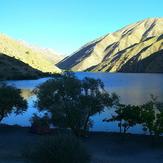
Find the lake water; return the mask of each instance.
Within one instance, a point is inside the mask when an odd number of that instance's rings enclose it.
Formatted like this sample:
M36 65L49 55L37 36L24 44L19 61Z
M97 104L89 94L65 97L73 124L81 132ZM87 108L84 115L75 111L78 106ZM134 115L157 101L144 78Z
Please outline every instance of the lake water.
M153 95L158 96L158 101L163 101L163 74L141 74L119 73L96 73L83 72L79 73L76 73L77 77L81 79L87 76L87 77L98 78L102 80L104 82L106 90L110 92L110 93L113 92L117 93L120 97L121 102L125 104L142 104L146 102L150 99L150 94L155 94ZM32 91L35 87L49 79L50 78L41 78L43 79L33 80L10 81L7 81L8 84L13 85L22 90L22 94L24 98L28 99L28 110L22 115L14 116L16 115L12 114L8 118L4 118L3 123L10 124L16 124L24 126L29 126L30 124L30 119L33 113L38 113L38 112L34 105L36 98L33 94ZM100 114L98 114L92 117L92 118L94 122L93 128L90 130L97 131L113 131L115 132L120 131L119 130L116 123L115 122L111 123L102 122L103 119L110 116L113 112L113 111L109 110L111 111L106 110L106 111ZM129 132L136 133L142 133L141 126L135 126L135 127L129 130Z

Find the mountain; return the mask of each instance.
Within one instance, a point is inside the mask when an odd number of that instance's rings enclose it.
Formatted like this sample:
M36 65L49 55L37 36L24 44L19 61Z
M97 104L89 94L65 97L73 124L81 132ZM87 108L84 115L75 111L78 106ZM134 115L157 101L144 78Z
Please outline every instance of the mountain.
M70 56L61 61L57 65L58 67L64 69L70 69L74 71L90 71L97 72L95 71L110 72L163 72L163 30L163 18L149 18L127 26L113 33L107 34L107 35L85 45L77 51Z
M54 65L58 62L62 59L63 59L63 57L55 53L51 50L45 49L41 49L30 45L22 41L15 40L3 34L0 34L0 53L1 53L9 57L13 57L19 61L20 61L30 66L31 68L36 69L42 72L59 73L62 71L57 67Z
M18 60L13 57L10 57L4 54L0 53L0 79L3 80L8 80L13 79L11 80L16 79L14 80L21 79L32 79L40 77L46 75L40 71L29 66L29 65L22 62Z
M23 41L18 41L22 44L23 44L27 47L41 54L42 55L48 60L52 63L55 64L62 60L65 56L62 55L56 52L52 49L46 48L42 48L32 45L29 44Z

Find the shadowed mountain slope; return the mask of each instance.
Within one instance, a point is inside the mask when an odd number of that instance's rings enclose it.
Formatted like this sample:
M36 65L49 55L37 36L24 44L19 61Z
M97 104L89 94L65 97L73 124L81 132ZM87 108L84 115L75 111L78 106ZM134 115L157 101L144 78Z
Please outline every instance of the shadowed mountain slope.
M40 71L29 66L29 65L22 62L18 60L13 57L10 57L4 54L0 53L0 80L21 79L31 79L38 78L45 75L45 74Z

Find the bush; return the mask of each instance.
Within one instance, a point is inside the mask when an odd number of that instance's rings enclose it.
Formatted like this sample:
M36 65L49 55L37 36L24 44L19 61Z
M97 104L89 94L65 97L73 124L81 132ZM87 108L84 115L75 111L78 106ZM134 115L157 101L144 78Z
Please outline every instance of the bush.
M31 119L31 124L32 122L31 128L31 132L34 133L41 134L45 134L50 132L50 120L48 114L46 114L42 117L40 117L36 114L35 113Z
M21 95L21 91L15 87L7 85L3 83L1 84L0 85L0 122L6 117L10 115L12 112L16 114L16 115L21 114L25 112L27 108L27 102Z
M27 150L25 155L28 160L29 161L37 163L88 163L90 162L90 158L86 151L84 147L79 140L75 137L71 135L61 134L63 135L58 135L44 138L42 141L29 151L28 152Z

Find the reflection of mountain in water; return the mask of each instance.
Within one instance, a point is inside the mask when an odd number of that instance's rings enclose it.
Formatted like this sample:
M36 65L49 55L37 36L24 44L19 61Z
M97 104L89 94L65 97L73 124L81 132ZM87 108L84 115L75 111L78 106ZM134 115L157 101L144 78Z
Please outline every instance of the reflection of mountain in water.
M23 98L27 100L28 99L32 96L34 95L33 90L29 89L21 89L21 94Z

